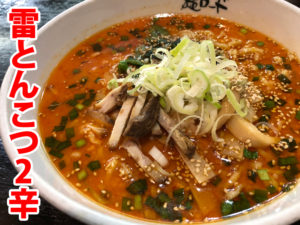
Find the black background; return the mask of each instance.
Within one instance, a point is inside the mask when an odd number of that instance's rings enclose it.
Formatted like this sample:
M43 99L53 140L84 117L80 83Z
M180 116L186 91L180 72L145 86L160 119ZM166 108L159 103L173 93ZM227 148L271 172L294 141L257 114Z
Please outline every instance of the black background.
M80 0L28 0L22 1L14 0L10 1L6 0L0 0L0 73L0 84L1 84L5 73L9 65L9 60L11 56L15 51L15 43L9 39L9 34L10 30L9 25L6 21L6 16L9 8L13 6L37 6L41 14L41 22L39 23L39 27L43 26L46 22L68 8L82 1ZM16 171L10 162L4 150L1 139L0 140L0 225L6 225L21 224L18 220L18 216L8 215L8 211L6 203L9 189L13 188L13 179L16 175ZM30 216L29 222L22 222L22 224L37 224L43 225L50 224L67 224L80 225L81 223L63 213L56 209L43 199L41 199L40 214L35 216ZM300 0L289 0L294 4L300 6ZM300 224L300 222L293 224Z

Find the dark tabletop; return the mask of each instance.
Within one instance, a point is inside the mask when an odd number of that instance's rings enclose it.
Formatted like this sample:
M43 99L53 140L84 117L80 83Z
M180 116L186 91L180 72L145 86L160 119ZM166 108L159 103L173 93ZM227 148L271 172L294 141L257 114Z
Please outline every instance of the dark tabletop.
M9 39L9 34L10 30L9 25L6 21L6 15L9 8L13 6L37 6L41 14L41 22L39 23L39 27L43 26L46 22L68 8L82 1L83 0L28 0L24 1L16 0L0 0L0 73L0 84L2 83L3 77L9 65L9 60L11 56L15 51L15 43ZM18 220L18 216L8 215L8 209L6 203L9 189L13 188L13 179L16 175L16 171L10 162L3 148L2 142L0 138L0 225L5 225L22 224ZM40 214L35 216L30 216L29 222L21 222L24 224L37 224L41 225L54 224L68 224L77 225L82 224L56 209L45 200L41 199ZM300 7L300 0L291 0L289 1ZM300 224L300 222L295 224L293 225Z

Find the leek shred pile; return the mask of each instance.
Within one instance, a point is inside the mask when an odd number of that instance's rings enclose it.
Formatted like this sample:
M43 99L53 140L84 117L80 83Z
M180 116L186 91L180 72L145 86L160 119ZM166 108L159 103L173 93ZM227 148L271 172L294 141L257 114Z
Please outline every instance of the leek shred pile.
M239 103L231 89L231 81L238 76L237 65L235 61L227 59L224 55L216 56L215 48L212 41L208 40L201 41L201 43L195 42L191 40L187 37L183 37L178 45L170 51L164 48L158 48L151 57L151 63L144 65L138 69L129 73L127 77L118 79L113 79L109 82L108 86L118 86L119 83L129 83L133 85L132 89L127 92L130 95L140 94L149 91L155 96L160 96L160 102L162 107L167 111L172 109L181 114L191 117L200 118L204 123L211 119L209 123L208 129L203 128L201 133L205 133L211 130L216 119L212 114L216 115L221 106L221 102L226 96L238 115L244 117L247 113L247 109L243 98ZM158 64L153 64L154 58L161 60Z

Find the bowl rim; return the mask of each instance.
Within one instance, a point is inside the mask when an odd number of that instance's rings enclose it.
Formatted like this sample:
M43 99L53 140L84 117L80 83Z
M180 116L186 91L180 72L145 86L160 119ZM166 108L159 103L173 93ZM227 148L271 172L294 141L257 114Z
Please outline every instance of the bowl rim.
M104 224L118 224L131 225L135 224L138 225L142 221L149 224L149 221L138 219L125 215L126 219L114 217L84 206L56 190L53 186L47 184L42 177L36 174L34 170L32 170L31 175L34 182L33 187L38 189L41 196L52 205L70 216L84 223L97 224L99 223ZM276 221L274 224L290 223L295 221L300 218L300 202L299 202L281 210L270 218L270 214L241 223L244 225L257 224L266 224ZM8 135L4 135L4 131L9 130L9 122L7 119L7 110L0 110L0 136L3 143L4 149L15 169L19 172L21 168L15 167L14 160L17 156L14 145L9 139ZM85 0L62 12L43 25L38 31L38 36L48 30L47 29L55 24L59 20L71 14L73 11L92 3L97 0ZM4 76L0 90L0 105L6 109L8 99L7 98L7 90L9 90L10 85L9 81L15 69L10 65ZM282 6L288 8L300 15L300 9L288 2L280 0L270 0L276 2ZM94 214L99 216L101 216L101 221L94 221L92 217L86 215L86 213ZM150 222L150 224L156 224L159 222ZM70 205L72 205L72 209L70 209ZM31 44L31 41L27 42Z

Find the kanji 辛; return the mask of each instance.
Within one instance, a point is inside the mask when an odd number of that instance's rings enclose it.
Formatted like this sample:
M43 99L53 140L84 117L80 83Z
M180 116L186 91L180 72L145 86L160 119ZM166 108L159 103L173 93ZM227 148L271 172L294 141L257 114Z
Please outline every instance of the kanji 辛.
M11 35L12 39L22 38L26 38L35 39L36 37L37 26L36 23L39 22L39 13L36 8L12 8L8 15L8 21L12 23L11 28Z
M28 187L19 187L19 189L11 189L9 192L9 197L7 201L8 208L9 214L19 215L19 220L22 221L27 221L30 214L31 215L37 215L39 212L39 207L40 203L39 194L38 190L29 189Z

